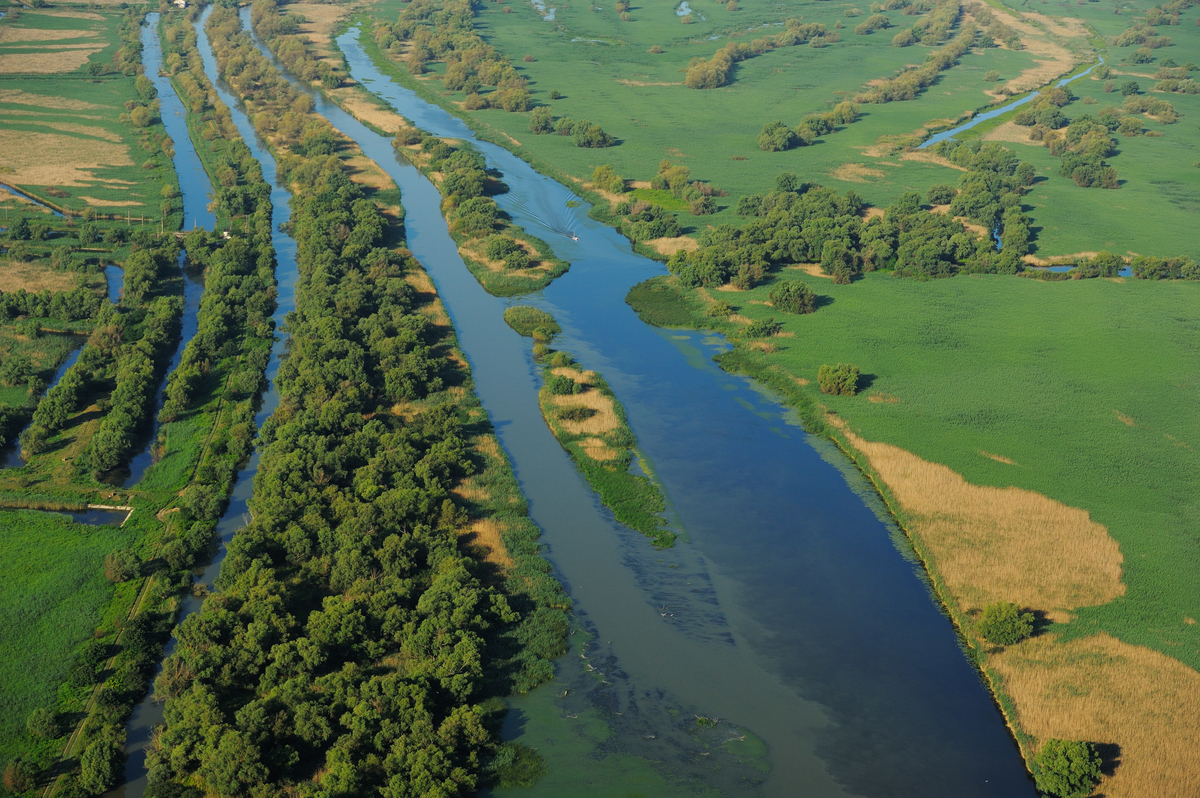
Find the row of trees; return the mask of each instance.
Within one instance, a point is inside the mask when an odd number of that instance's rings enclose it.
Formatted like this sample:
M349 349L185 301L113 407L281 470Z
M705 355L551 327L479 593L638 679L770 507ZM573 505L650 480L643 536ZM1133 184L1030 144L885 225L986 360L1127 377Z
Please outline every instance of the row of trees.
M726 85L731 81L733 65L741 61L780 47L798 46L807 43L822 45L837 41L837 33L829 34L825 25L820 23L803 23L798 19L788 19L785 24L785 30L777 34L765 36L747 43L731 43L720 49L709 59L693 58L686 71L684 83L687 87L697 89L711 89Z
M531 114L529 128L532 133L539 135L554 133L565 136L571 136L576 147L588 148L606 148L618 144L617 139L606 132L599 126L587 120L574 120L569 117L561 117L556 120L549 106L537 106Z
M771 152L784 151L796 146L807 146L813 143L818 137L836 132L838 125L850 125L859 118L860 110L857 104L850 102L842 102L829 112L810 114L803 117L793 130L779 120L765 124L757 138L756 143L761 150Z
M953 66L962 55L966 53L972 44L978 31L977 25L969 23L962 26L959 34L950 42L927 55L924 64L906 70L896 77L884 81L856 97L855 101L861 103L882 103L915 99L922 91L936 80L939 73ZM957 0L943 0L953 5L957 17Z

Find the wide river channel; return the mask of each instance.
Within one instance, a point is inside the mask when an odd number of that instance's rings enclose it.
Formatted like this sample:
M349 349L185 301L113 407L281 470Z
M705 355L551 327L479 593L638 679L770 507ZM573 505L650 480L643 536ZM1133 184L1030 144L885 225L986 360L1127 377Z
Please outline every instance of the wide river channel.
M553 565L575 601L580 643L559 663L556 683L512 701L505 736L537 748L547 761L549 773L534 788L510 791L515 795L693 794L701 786L723 795L813 796L1034 796L1019 754L993 702L870 485L826 442L806 435L790 410L746 380L720 371L711 359L729 345L708 334L658 330L643 323L623 301L631 285L665 272L662 265L633 253L626 238L592 219L571 192L498 146L477 140L465 123L381 75L359 46L357 28L337 38L354 77L424 131L473 142L511 190L496 199L516 223L546 240L572 269L539 294L514 301L487 295L464 266L439 212L439 193L421 173L396 156L391 143L297 80L325 116L393 177L402 191L408 246L433 277L471 365L478 393L513 464ZM647 468L662 482L683 533L673 550L659 550L614 521L549 432L537 407L538 371L528 343L503 324L503 310L518 301L553 312L565 331L555 343L604 375L626 408ZM224 538L240 525L255 459L239 481L236 498L220 529ZM291 240L277 234L282 314L290 298ZM239 109L233 117L273 183L274 165ZM130 733L147 735L156 718L149 702L138 709ZM202 32L198 40L210 77L215 80L212 53ZM286 218L286 193L275 191L276 221ZM720 720L714 728L698 732L697 716ZM128 776L137 780L141 761L132 757ZM141 795L140 785L130 784L122 795Z

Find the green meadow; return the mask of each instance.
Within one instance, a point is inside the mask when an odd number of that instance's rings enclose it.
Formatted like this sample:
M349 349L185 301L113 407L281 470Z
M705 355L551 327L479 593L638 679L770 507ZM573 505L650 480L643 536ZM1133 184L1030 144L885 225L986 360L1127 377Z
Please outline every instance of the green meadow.
M6 563L4 577L0 582L0 623L6 631L0 638L0 760L5 761L15 753L27 753L36 745L25 729L26 719L34 709L66 709L57 690L81 643L90 638L101 623L100 612L113 596L115 586L104 577L103 558L115 549L132 544L139 532L110 526L94 527L75 523L65 514L0 509L0 561Z
M875 272L848 286L789 270L748 292L719 295L750 320L772 317L783 325L783 335L769 339L773 353L738 348L722 363L778 385L803 404L821 403L845 419L864 439L886 442L953 469L974 485L1020 486L1089 512L1120 543L1127 594L1104 606L1082 609L1064 631L1077 636L1103 628L1128 643L1149 646L1200 669L1200 652L1192 619L1200 602L1195 526L1200 483L1200 417L1197 413L1200 283L1127 280L1076 280L1048 282L1000 276L961 276L946 280L917 281ZM808 316L782 314L765 305L771 285L780 280L802 280L820 296L818 311ZM681 301L669 290L652 303L649 320L672 326L704 326L697 297L690 293ZM850 362L862 370L859 396L824 396L816 387L819 366ZM636 307L646 305L644 287L630 295ZM810 381L802 388L779 375L783 373ZM741 327L708 319L712 325L731 332ZM1009 465L986 457L984 451L1014 461Z

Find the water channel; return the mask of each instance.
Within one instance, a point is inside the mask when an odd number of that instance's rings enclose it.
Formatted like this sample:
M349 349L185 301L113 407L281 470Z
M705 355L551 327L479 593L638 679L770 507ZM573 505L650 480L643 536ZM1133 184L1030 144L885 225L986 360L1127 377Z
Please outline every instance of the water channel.
M935 134L918 146L921 149L931 147L942 141L947 140L988 120L995 118L1030 102L1040 96L1038 92L1031 92L1025 96L1002 107L979 114L973 117L967 122L951 129ZM1098 62L1081 73L1062 78L1054 84L1054 88L1061 87L1088 75L1095 69L1105 63L1102 55Z
M162 71L162 51L159 36L159 12L148 13L141 34L144 71L155 86L160 104L160 118L175 147L173 162L179 180L184 214L184 227L211 229L215 228L216 220L208 205L213 192L212 184L190 139L184 107L168 77ZM155 460L154 453L160 425L157 419L157 410L161 405L168 375L179 365L184 351L197 330L199 305L203 294L202 274L189 268L185 252L181 252L179 265L184 285L184 307L181 320L181 336L175 351L156 391L155 416L139 454L134 457L129 466L130 473L122 485L127 489L137 484Z
M509 301L487 295L462 264L438 209L440 196L419 172L396 157L389 142L310 89L318 110L388 172L402 189L409 247L430 272L454 322L481 398L512 461L555 565L584 620L613 661L605 694L617 747L679 773L693 766L697 753L671 734L671 709L683 706L750 730L767 742L771 773L761 791L770 795L906 795L1015 796L1034 794L1013 741L947 621L862 480L825 443L811 440L774 398L715 368L710 358L727 345L707 335L663 332L643 324L623 302L629 286L664 272L662 265L633 254L626 239L589 217L574 195L501 147L478 141L461 121L382 76L362 51L354 28L338 39L352 74L425 131L474 142L511 190L497 200L517 223L544 237L572 269L531 301L554 313L565 329L559 344L605 375L629 413L630 421L688 533L673 550L660 552L616 523L573 469L540 417L535 394L540 381L527 344L501 321ZM721 792L759 794L759 788L728 783ZM521 728L519 701L512 732ZM577 232L578 242L555 231Z
M218 78L217 66L201 22L196 27L199 49L207 76L214 85L221 100L230 108L233 120L252 153L261 164L264 178L271 187L273 243L276 257L277 306L273 319L278 329L287 313L294 309L294 294L297 275L294 240L280 230L290 217L288 202L290 194L277 179L276 163L265 144L259 140L252 125L241 105ZM163 709L150 695L146 697L134 710L127 727L125 783L106 794L106 798L141 798L146 788L145 749L151 739L155 726L162 721ZM217 524L218 554L208 566L196 572L197 581L211 586L217 577L228 541L248 520L248 504L259 459L256 451L238 475L229 506ZM279 403L274 381L286 344L286 336L278 334L266 372L269 388L255 417L255 426L260 426ZM189 596L184 599L179 621L200 609L202 598ZM194 154L193 144L186 134L176 140L176 157L188 149ZM161 42L156 35L146 41L145 53L154 52L161 61ZM186 195L185 172L180 170L180 180ZM169 655L176 645L172 638L165 655Z

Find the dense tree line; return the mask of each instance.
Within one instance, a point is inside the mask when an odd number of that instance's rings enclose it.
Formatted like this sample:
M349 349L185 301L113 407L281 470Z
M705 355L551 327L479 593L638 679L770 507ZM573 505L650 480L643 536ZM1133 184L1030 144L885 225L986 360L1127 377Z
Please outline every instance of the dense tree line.
M806 43L818 47L838 42L838 34L827 32L826 26L820 23L804 23L797 19L788 19L785 24L785 30L780 33L761 37L748 43L731 43L720 49L709 59L693 58L685 73L685 86L696 89L711 89L726 85L730 82L734 64L777 48L802 45Z
M587 120L574 120L569 117L555 118L549 106L538 106L531 112L529 129L533 134L541 135L553 133L571 137L575 146L586 148L604 148L616 145L618 140L606 132L599 126ZM470 110L470 102L466 107Z
M765 124L756 141L761 150L773 152L788 150L796 146L808 146L821 136L836 132L838 125L850 125L859 118L860 110L857 104L849 102L842 102L829 112L810 114L803 117L793 130L779 120Z
M396 24L377 22L374 31L375 40L383 50L399 54L407 42L410 46L405 61L413 75L424 74L429 62L442 61L447 65L441 80L446 89L468 94L468 106L476 108L492 107L515 111L528 111L529 95L526 81L503 55L479 36L474 29L472 0L414 0L404 8Z
M465 521L448 490L474 467L463 434L461 409L439 400L409 419L387 412L396 401L421 399L440 390L446 362L431 351L441 335L418 310L421 300L403 278L414 262L381 246L385 219L349 180L335 157L317 157L294 169L293 229L298 245L297 311L289 315L290 351L277 379L282 403L262 429L263 452L255 487L253 521L233 539L220 578L221 591L178 629L178 647L159 680L160 695L167 696L166 727L151 758L153 779L163 794L184 794L183 781L216 795L284 795L293 783L310 794L457 795L473 791L497 743L482 701L488 694L530 688L551 674L546 657L559 653L564 623L560 589L537 570L509 583L523 587L506 594L480 583L477 563L459 553L456 534Z
M1073 180L1077 186L1117 189L1120 185L1116 170L1107 163L1106 158L1116 153L1117 142L1112 133L1122 125L1118 114L1108 114L1097 118L1090 115L1084 115L1071 122L1063 133L1047 134L1044 140L1051 153L1061 159L1060 174Z
M281 14L274 0L257 0L252 5L252 24L256 33L267 43L271 50L291 72L309 82L319 81L325 88L337 88L345 78L344 70L326 60L322 60L314 55L300 30L303 18L295 14Z

